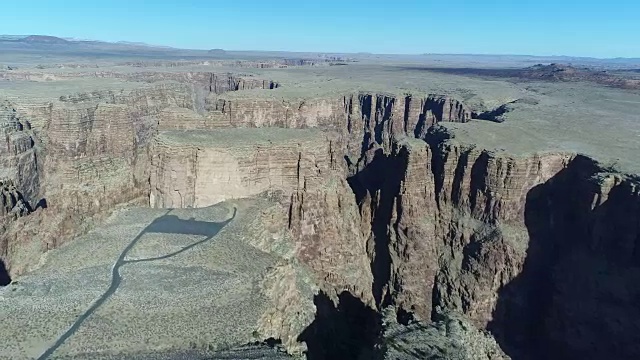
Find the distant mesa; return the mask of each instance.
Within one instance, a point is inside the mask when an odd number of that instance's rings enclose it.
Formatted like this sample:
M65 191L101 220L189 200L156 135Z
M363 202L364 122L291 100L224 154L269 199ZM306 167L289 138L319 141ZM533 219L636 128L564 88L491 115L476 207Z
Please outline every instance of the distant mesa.
M222 55L226 54L226 51L223 49L212 49L208 51L208 54L215 55Z
M66 44L70 42L66 40L58 37L53 36L35 35L31 35L19 40L22 42L32 43L49 44Z
M428 67L421 67L417 66L404 68L411 70L422 70L450 74L467 76L472 75L487 77L512 78L523 80L527 80L557 82L590 82L610 87L636 90L640 89L640 79L621 76L620 73L612 72L594 67L578 67L570 64L550 63L548 64L538 64L524 68L476 68L468 67L464 68ZM629 72L630 70L620 70Z
M573 75L581 71L585 72L592 71L587 68L579 69L574 67L570 65L564 64L552 63L548 65L542 64L537 64L528 68L523 69L527 74L534 75L534 72L537 72L536 76L543 77L550 77L554 76L559 73L563 73L567 75Z

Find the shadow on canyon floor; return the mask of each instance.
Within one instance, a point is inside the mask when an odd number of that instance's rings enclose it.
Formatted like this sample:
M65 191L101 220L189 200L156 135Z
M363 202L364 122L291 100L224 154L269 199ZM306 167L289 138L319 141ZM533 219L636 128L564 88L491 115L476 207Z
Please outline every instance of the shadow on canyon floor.
M339 302L337 307L325 293L321 292L315 296L314 301L317 310L314 322L308 326L298 338L298 341L305 341L308 347L307 359L311 360L340 359L382 359L382 354L375 351L381 332L382 322L381 317L377 312L366 305L359 299L345 291L339 295Z
M0 258L0 286L6 286L10 284L12 280L11 279L7 269L3 261Z
M501 290L492 322L487 326L506 353L514 359L600 359L608 358L625 359L640 358L640 291L637 286L640 279L640 205L636 191L629 183L622 182L612 188L606 201L593 207L593 199L600 196L593 177L599 170L593 162L579 156L564 170L545 183L532 188L526 196L525 220L530 240L522 272Z
M111 278L111 283L108 289L82 314L75 321L66 332L57 339L55 343L44 352L38 359L41 360L48 359L69 337L73 336L83 323L87 319L111 297L119 287L122 279L120 272L120 268L125 265L166 259L180 254L212 239L227 225L236 217L237 209L234 208L232 217L225 221L221 222L215 222L197 221L192 218L187 220L181 219L173 215L168 215L171 210L169 210L162 216L156 219L139 233L123 250L115 261L112 271ZM206 238L192 243L174 252L165 255L149 258L130 260L126 260L127 255L146 233L182 234L187 235L198 235Z

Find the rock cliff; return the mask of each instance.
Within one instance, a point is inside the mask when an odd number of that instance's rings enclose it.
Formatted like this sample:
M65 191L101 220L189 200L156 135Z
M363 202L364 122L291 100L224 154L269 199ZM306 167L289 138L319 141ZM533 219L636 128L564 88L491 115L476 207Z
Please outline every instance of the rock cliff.
M322 169L330 166L331 142L323 132L307 129L282 129L275 131L268 129L225 129L214 131L162 131L154 140L149 149L151 170L150 179L150 206L155 207L205 207L229 199L255 196L261 193L282 191L288 193L305 186L305 182L321 182Z
M38 263L38 253L58 246L71 237L80 233L89 226L94 216L102 216L120 204L131 202L146 203L148 198L148 170L146 144L155 133L158 122L152 118L163 109L170 106L193 107L192 92L188 86L176 83L159 83L128 91L98 91L61 96L57 101L44 102L7 102L1 115L6 142L6 149L0 158L3 179L12 181L30 206L40 210L28 217L29 221L5 222L4 242L15 244L7 247L5 262L11 273L18 274ZM27 248L30 255L21 253Z
M464 328L459 333L482 349L483 358L503 358L483 329L490 331L506 354L518 358L640 358L636 281L640 254L640 179L611 172L587 157L570 153L543 153L515 156L459 142L441 123L471 121L473 113L463 102L444 95L353 93L333 97L283 100L277 96L251 97L222 93L245 89L277 89L276 82L204 73L135 73L94 73L96 77L123 77L146 84L129 90L91 92L65 96L44 104L7 104L0 114L7 149L1 151L4 232L0 255L13 275L38 262L32 255L56 247L120 204L134 203L167 208L205 207L222 201L267 194L282 203L282 212L269 226L286 229L287 235L261 247L288 242L287 262L277 269L283 280L267 277L264 291L287 316L275 312L266 314L260 329L270 336L283 338L288 349L300 351L293 339L301 327L286 318L311 319L310 289L316 290L316 317L306 333L327 335L333 321L341 324L364 323L378 329L362 339L353 329L344 332L362 347L377 347L385 332L378 328L380 312L393 310L399 323L416 330L409 318L424 323L439 321ZM294 284L297 265L310 273L316 283L302 291ZM310 353L324 346L300 334ZM463 315L467 320L441 320L442 313ZM436 337L442 324L424 330L427 337ZM36 212L34 203L46 199Z
M560 296L569 296L569 285L552 279L570 273L565 269L553 276L545 267L569 266L545 260L529 271L530 257L555 258L550 249L538 249L536 231L530 223L532 214L548 214L550 210L533 210L532 197L537 189L557 182L557 177L588 160L569 153L547 153L518 157L458 143L436 124L445 121L467 122L472 115L464 105L448 97L432 95L426 97L365 94L360 93L333 100L308 100L298 103L287 103L265 100L219 100L216 106L228 127L318 127L331 130L336 136L313 145L320 155L313 162L299 166L300 173L289 172L287 187L281 179L256 187L256 192L275 188L291 195L288 225L295 241L297 258L314 271L321 287L337 303L341 291L348 291L370 306L381 309L391 306L428 322L439 311L461 312L478 327L490 329L510 355L519 356L537 349L551 348L544 356L550 357L580 353L588 357L599 352L615 350L602 344L590 345L602 332L607 319L596 312L582 313L593 324L590 333L574 337L580 327L578 319L562 319L549 315L552 311L570 315L563 302L551 301L542 309L535 296L538 291L559 287ZM172 155L174 166L157 165L165 175L156 179L158 183L172 183L167 189L176 188L167 171L185 159L199 159L199 174L225 174L226 179L211 181L210 190L189 190L191 198L183 206L201 206L194 199L202 193L248 196L252 191L225 188L224 183L241 184L252 177L234 175L237 161L228 162L220 155L199 157L193 152ZM265 153L255 148L248 159L260 159L270 168L280 171L272 156L294 164L296 151L286 150L288 146L274 145ZM598 168L594 163L591 170L570 181L591 183L591 191L603 198L608 191L592 179ZM632 180L607 180L625 188L632 205L635 189ZM627 333L636 322L620 320L616 332ZM309 167L317 169L313 176L321 181L308 181L304 171ZM162 205L170 190L154 198L156 207ZM188 188L196 189L197 176L194 170ZM629 346L619 356L634 354L633 347ZM589 200L594 212L601 200ZM621 341L635 342L632 337L620 335ZM558 224L561 220L545 219L540 222ZM215 164L221 163L205 171L203 163ZM536 274L523 281L521 277L531 271ZM587 226L592 220L584 220L579 226ZM596 288L592 296L607 289ZM616 234L605 232L615 242ZM636 231L624 236L632 239ZM530 339L545 339L532 344ZM244 174L251 173L245 164ZM628 310L631 303L621 307ZM247 164L257 160L243 160Z
M342 169L326 176L338 187L296 189L291 202L290 227L302 250L297 255L321 275L323 283L338 294L342 288L380 309L391 305L428 321L439 310L462 312L478 327L490 329L510 355L520 357L532 354L549 358L572 357L600 358L608 352L623 357L637 356L634 337L637 317L621 318L632 310L633 295L624 292L624 285L636 277L633 262L638 230L633 217L616 214L622 208L630 215L638 211L637 181L617 175L596 175L604 171L591 160L568 153L547 153L516 157L460 144L433 125L441 121L468 121L470 115L463 106L443 97L431 96L416 102L406 96L401 107L396 97L361 95L343 99L344 113L334 114L340 102L308 103L298 107L278 104L261 113L265 107L255 102L239 110L223 101L219 108L235 126L321 126L337 130L342 137L336 152L344 154L347 160ZM584 311L577 303L576 291L593 300ZM540 188L559 189L540 200L537 195ZM616 334L614 342L602 344L606 331ZM566 198L572 191L557 182L568 184L583 191ZM616 194L617 205L606 206L611 190ZM599 296L612 299L606 310L595 310L608 302L596 300ZM594 274L589 265L580 264L590 264L613 275ZM362 263L369 262L370 274L362 273ZM347 174L349 189L342 182L341 174ZM533 221L538 222L553 228L542 230ZM262 119L281 119L277 122L264 123ZM549 300L539 302L541 291ZM315 109L301 115L305 107ZM355 223L344 219L360 219Z
M0 160L1 178L12 181L22 193L26 201L37 202L40 189L40 177L38 171L38 160L36 143L37 139L32 128L29 120L22 119L15 108L9 102L0 103L0 130L4 139L4 145L0 151Z
M527 195L524 218L529 237L528 250L521 269L515 278L498 291L499 299L490 328L494 328L499 340L516 355L520 349L527 349L538 356L550 358L637 358L640 354L638 343L638 310L634 304L639 294L632 285L638 278L638 249L640 229L637 222L640 206L639 179L609 172L589 158L578 156L546 182L531 188Z

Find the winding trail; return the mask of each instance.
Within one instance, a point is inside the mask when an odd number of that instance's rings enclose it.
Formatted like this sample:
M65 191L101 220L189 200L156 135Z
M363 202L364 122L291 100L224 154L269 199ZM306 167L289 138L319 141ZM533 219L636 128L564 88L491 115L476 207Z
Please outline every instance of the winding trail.
M156 261L173 257L191 249L212 239L216 234L236 217L237 211L235 207L231 218L221 223L213 223L197 222L192 220L181 220L176 217L169 219L168 215L171 211L171 209L145 228L125 247L112 267L111 278L111 283L108 289L98 298L94 302L83 314L78 317L68 330L57 339L57 341L38 357L37 360L43 360L47 359L69 338L74 335L83 323L89 317L113 295L120 286L122 279L119 271L122 266L135 263ZM125 260L130 250L137 244L144 234L150 232L201 235L206 235L206 238L184 247L178 251L162 256L151 258L131 260ZM179 224L184 227L186 231L161 231L168 230L167 227L175 226ZM202 232L203 227L207 224L212 228L208 231ZM195 231L189 232L190 227L194 227ZM165 218L171 220L163 224Z

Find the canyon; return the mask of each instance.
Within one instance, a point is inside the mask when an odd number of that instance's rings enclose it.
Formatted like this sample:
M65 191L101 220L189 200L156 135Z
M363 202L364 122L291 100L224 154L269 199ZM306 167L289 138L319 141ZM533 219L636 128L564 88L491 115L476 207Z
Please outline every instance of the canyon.
M638 94L621 89L592 89L592 84L561 85L544 83L522 86L422 71L398 74L397 86L367 75L397 71L391 65L316 66L314 62L286 60L286 68L187 65L168 68L157 64L132 67L0 70L0 120L7 144L0 154L2 200L0 250L0 318L7 326L0 333L8 342L0 351L2 358L96 358L112 356L153 357L144 351L192 351L187 358L237 356L247 346L266 358L305 356L310 359L429 358L456 359L568 359L636 358L640 356L640 314L636 282L640 274L640 178L630 149L637 149L637 111L621 105L638 100ZM122 287L85 317L81 316L108 287L120 252ZM604 123L622 119L620 132L600 130ZM207 223L222 226L213 234L197 231ZM418 73L424 78L409 90L404 86ZM80 324L68 338L59 336L81 318ZM190 230L177 231L168 221L185 225ZM277 343L277 352L264 344Z

